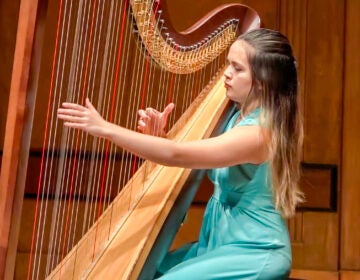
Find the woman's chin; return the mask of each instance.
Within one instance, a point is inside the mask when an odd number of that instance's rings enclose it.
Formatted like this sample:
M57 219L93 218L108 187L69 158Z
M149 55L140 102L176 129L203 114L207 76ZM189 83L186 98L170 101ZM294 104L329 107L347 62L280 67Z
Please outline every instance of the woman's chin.
M226 92L226 97L231 100L234 101L235 101L232 95L227 91Z
M231 95L228 89L227 88L225 93L227 98L228 97L230 99L231 99Z

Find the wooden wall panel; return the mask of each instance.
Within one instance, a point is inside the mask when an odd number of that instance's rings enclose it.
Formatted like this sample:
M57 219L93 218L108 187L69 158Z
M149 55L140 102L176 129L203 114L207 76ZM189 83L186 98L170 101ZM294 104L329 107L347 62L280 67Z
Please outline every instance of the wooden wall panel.
M167 0L169 8L169 12L173 21L174 26L179 30L184 30L192 25L200 18L208 12L222 4L233 3L241 3L247 5L251 7L259 13L260 17L265 25L269 28L278 28L279 24L279 20L280 0L218 0L214 1L204 0L199 0L195 1L191 0L184 0L180 1L176 0Z
M280 25L279 30L285 34L288 38L292 45L295 57L296 57L297 61L299 84L299 90L301 97L302 107L302 111L304 111L303 105L304 103L304 94L305 76L306 64L304 63L306 54L306 45L307 39L306 35L307 27L307 18L308 0L296 0L298 1L290 0L286 0L281 2L281 8Z
M360 280L360 272L358 271L343 271L339 274L341 274L340 279L343 280Z
M304 212L303 213L299 213L295 219L298 220L301 216L302 222L302 239L300 242L292 241L293 264L293 268L298 269L329 270L337 271L338 267L338 215L334 213Z
M306 74L304 88L304 111L305 125L304 158L305 162L329 164L338 164L340 161L341 137L342 97L343 75L343 54L344 48L343 44L344 30L344 1L338 1L318 0L316 1L308 1L307 16L306 45L306 56L303 62L306 66Z
M342 88L343 63L342 59L344 26L344 4L340 1L334 1L282 0L281 5L280 30L287 35L293 47L298 63L300 90L304 120L305 135L303 157L305 163L338 165L340 161L341 138ZM330 184L325 183L332 176L325 178L320 170L315 169L311 170L314 181L310 182L307 177L303 175L302 186L306 183L311 183L310 187L304 188L306 202L303 206L307 205L317 211L325 210L325 212L302 211L289 221L289 229L293 247L293 267L303 269L330 270L337 270L339 257L338 248L339 236L339 216L336 212L337 204L336 175L335 181ZM311 207L320 203L321 207ZM329 207L323 207L327 202Z
M346 44L345 53L344 97L343 124L343 143L342 174L341 191L342 197L341 204L341 259L340 263L341 269L350 270L360 270L360 174L359 170L360 164L360 68L360 1L354 1L348 0L346 10L346 35L345 40ZM359 273L356 279L360 279ZM349 277L345 279L353 279Z
M335 280L339 279L339 273L337 272L322 271L306 270L298 270L294 269L296 270L292 270L291 275L290 274L291 279L312 280ZM356 280L352 278L351 279L352 280ZM347 280L351 280L349 279L347 279Z

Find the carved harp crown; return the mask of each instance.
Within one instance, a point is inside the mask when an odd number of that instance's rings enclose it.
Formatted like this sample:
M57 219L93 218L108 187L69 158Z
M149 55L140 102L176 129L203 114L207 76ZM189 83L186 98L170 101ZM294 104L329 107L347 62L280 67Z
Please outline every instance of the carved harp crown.
M37 74L32 74L36 88L34 95L29 91L28 100L34 99L33 131L43 133L33 133L29 153L38 158L38 172L31 174L33 168L28 168L25 199L34 202L32 234L29 246L27 279L107 279L114 276L123 279L134 279L138 277L165 219L181 189L190 173L187 169L160 166L137 158L106 141L88 136L81 132L67 129L56 119L56 110L64 100L83 104L87 96L106 119L131 129L136 129L137 108L152 107L162 109L169 102L175 102L176 108L169 121L169 136L179 142L208 137L227 105L221 78L226 61L226 53L230 45L239 34L260 25L259 17L251 8L238 4L229 4L219 7L208 14L190 28L182 32L177 32L171 23L166 1L129 0L84 1L49 0L46 19L40 11L37 17L39 30L45 28L47 32L42 36L38 30L42 52L37 64Z

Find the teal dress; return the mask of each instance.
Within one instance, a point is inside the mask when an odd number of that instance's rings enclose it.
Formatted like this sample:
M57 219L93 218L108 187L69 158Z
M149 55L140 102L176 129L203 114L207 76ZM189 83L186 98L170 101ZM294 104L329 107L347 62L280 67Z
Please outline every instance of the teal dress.
M259 165L251 164L245 164L223 168L217 168L207 172L214 185L214 192L207 205L204 216L198 242L186 245L168 254L160 268L160 272L164 275L158 279L165 280L174 279L178 280L243 279L286 279L290 271L291 265L291 249L286 225L281 215L274 207L272 191L270 187L269 166L267 162ZM259 119L260 109L255 109L241 120L236 126L244 126L259 125ZM240 112L236 112L230 120L225 130L230 130L235 124Z

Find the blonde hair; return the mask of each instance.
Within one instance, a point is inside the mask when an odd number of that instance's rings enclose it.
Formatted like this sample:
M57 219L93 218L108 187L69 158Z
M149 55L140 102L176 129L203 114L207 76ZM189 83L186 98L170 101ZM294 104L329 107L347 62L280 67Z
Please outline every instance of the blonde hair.
M262 28L253 30L241 35L238 39L244 41L252 47L253 51L248 53L249 62L251 66L253 81L253 88L250 94L255 95L257 100L259 100L263 115L266 121L265 126L269 129L271 140L269 141L270 161L270 173L275 206L285 217L291 216L295 213L296 205L303 200L303 195L299 188L301 151L303 136L303 125L299 107L298 85L296 64L291 47L287 38L279 32L272 30Z

